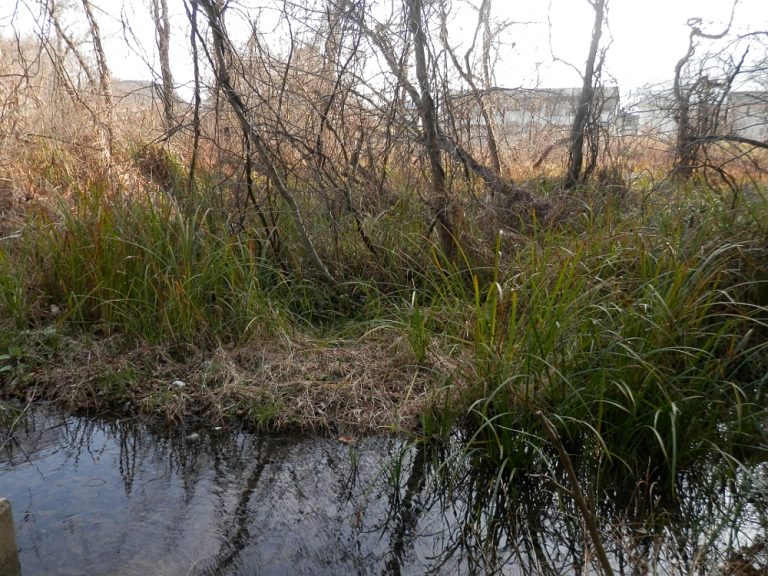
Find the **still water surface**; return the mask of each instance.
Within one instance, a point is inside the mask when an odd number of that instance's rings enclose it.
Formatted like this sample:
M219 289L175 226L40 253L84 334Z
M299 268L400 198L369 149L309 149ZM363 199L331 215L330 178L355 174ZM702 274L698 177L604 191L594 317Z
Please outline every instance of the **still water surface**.
M0 496L12 501L23 575L225 575L452 574L596 574L577 510L547 479L531 479L529 492L513 501L505 513L512 528L491 544L483 540L484 516L472 516L471 528L466 519L486 484L469 475L466 491L456 488L448 493L428 478L425 453L406 449L397 438L367 438L352 447L333 438L276 437L233 431L153 428L139 421L79 417L39 408L27 413L11 433L0 433ZM754 490L755 478L768 486L768 471L764 465L703 491L681 481L682 497L673 511L656 508L647 520L639 521L612 503L600 524L606 547L617 574L735 574L730 565L741 557L768 575L768 489Z
M402 447L396 439L364 439L353 449L335 439L270 437L237 432L151 429L140 422L82 418L37 410L20 425L0 455L0 495L12 501L23 575L52 574L186 575L199 574L327 574L422 573L436 566L446 516L422 517L418 526L409 526L408 544L404 546L403 531L388 499L387 478L382 472ZM447 564L437 571L448 573L458 565Z

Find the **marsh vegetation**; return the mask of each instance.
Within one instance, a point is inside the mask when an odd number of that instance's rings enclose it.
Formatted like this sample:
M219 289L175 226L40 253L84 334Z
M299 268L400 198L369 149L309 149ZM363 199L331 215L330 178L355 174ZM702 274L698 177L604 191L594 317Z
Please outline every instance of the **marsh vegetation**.
M409 0L390 13L346 0L320 2L300 13L278 2L276 24L259 29L259 13L206 0L184 2L190 57L195 65L189 101L176 95L168 60L164 2L152 2L161 66L153 89L112 81L87 0L83 10L46 3L38 16L47 36L2 38L0 133L0 395L18 401L54 400L67 410L139 416L161 421L341 435L404 434L410 441L406 467L395 464L394 482L418 493L431 481L440 497L460 499L462 534L484 551L518 542L510 526L570 531L583 537L583 548L551 551L533 536L524 542L534 569L556 574L561 552L575 571L656 573L658 565L609 548L619 540L656 553L677 538L687 573L705 573L713 566L684 532L671 534L658 519L703 481L725 507L765 460L768 443L768 196L765 142L737 131L729 94L765 73L765 34L716 34L691 21L689 49L676 67L670 110L677 132L631 134L603 109L609 92L601 83L603 0L590 1L596 19L582 88L567 96L568 125L544 118L523 128L508 124L489 71L503 43L488 0L477 5L475 37L464 58L450 36L450 3ZM723 574L738 553L745 569L766 570L764 536L716 549ZM244 18L253 26L243 43L230 39L225 23ZM86 42L78 44L60 23L79 16ZM530 486L546 486L540 510ZM274 38L291 29L288 49Z

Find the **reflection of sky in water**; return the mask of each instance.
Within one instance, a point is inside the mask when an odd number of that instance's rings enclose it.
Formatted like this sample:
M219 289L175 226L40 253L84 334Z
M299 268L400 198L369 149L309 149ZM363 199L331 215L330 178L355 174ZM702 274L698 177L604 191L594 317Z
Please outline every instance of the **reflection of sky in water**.
M222 432L201 433L198 439L187 439L184 432L151 431L145 425L46 415L38 411L18 429L13 440L0 454L0 495L12 501L24 576L47 574L191 575L220 574L423 574L432 568L437 574L486 573L489 564L472 564L488 551L472 550L473 534L460 531L457 519L472 490L458 491L450 496L429 489L428 478L415 472L413 451L403 460L400 492L389 487L385 466L392 463L401 445L393 439L362 440L353 458L349 447L333 439L295 439ZM710 543L750 545L766 535L765 486L757 497L759 513L734 496L733 488L725 488L682 502L678 511L688 521L680 526L663 528L653 544L627 526L605 531L608 553L618 562L617 549L627 557L642 553L662 559L650 573L685 574L698 567L720 566L727 555L710 548ZM512 503L526 524L495 566L506 574L537 573L545 560L557 574L573 573L575 563L584 562L583 537L573 505L551 494L551 485L541 479L529 496ZM756 467L756 475L766 481L766 467ZM453 549L461 541L471 547Z

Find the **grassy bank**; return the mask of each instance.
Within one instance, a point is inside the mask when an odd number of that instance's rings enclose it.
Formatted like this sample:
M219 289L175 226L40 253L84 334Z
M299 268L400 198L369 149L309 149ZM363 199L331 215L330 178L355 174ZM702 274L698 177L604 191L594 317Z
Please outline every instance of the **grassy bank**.
M0 243L0 375L3 397L55 399L71 409L139 413L178 421L193 418L216 424L239 423L268 428L350 432L409 431L430 439L460 428L467 437L458 453L503 471L525 468L550 441L543 426L549 421L569 453L595 454L595 463L612 474L641 471L664 479L716 452L735 461L766 447L768 208L765 192L754 191L732 203L700 188L670 189L649 198L644 190L625 189L619 197L599 188L559 199L562 216L516 230L503 226L488 234L478 214L469 219L458 259L451 263L423 232L418 204L404 195L379 214L365 239L351 212L332 221L324 211L309 223L312 236L336 280L333 284L312 274L288 221L278 220L280 247L255 218L237 227L222 214L216 188L200 184L193 202L160 190L134 189L98 179L63 196L51 196L19 213Z

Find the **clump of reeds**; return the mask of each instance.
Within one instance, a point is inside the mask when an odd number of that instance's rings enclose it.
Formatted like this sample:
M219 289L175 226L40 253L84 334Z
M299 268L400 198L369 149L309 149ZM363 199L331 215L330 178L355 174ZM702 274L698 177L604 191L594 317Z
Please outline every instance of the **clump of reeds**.
M648 213L584 215L581 221L557 229L539 229L528 243L510 246L499 240L496 260L490 273L474 274L472 284L457 278L451 291L439 286L433 307L454 306L455 339L464 339L474 352L451 399L452 425L467 429L467 439L458 452L498 473L497 482L530 468L550 443L536 413L551 421L563 443L597 483L634 486L640 474L673 488L676 473L716 453L732 464L766 448L765 404L768 313L764 267L768 253L758 225L748 214L765 211L765 205L753 205L738 214L724 214L719 204L702 201L695 209L697 221L685 220L691 203L660 208ZM455 410L456 397L461 399L464 410Z

